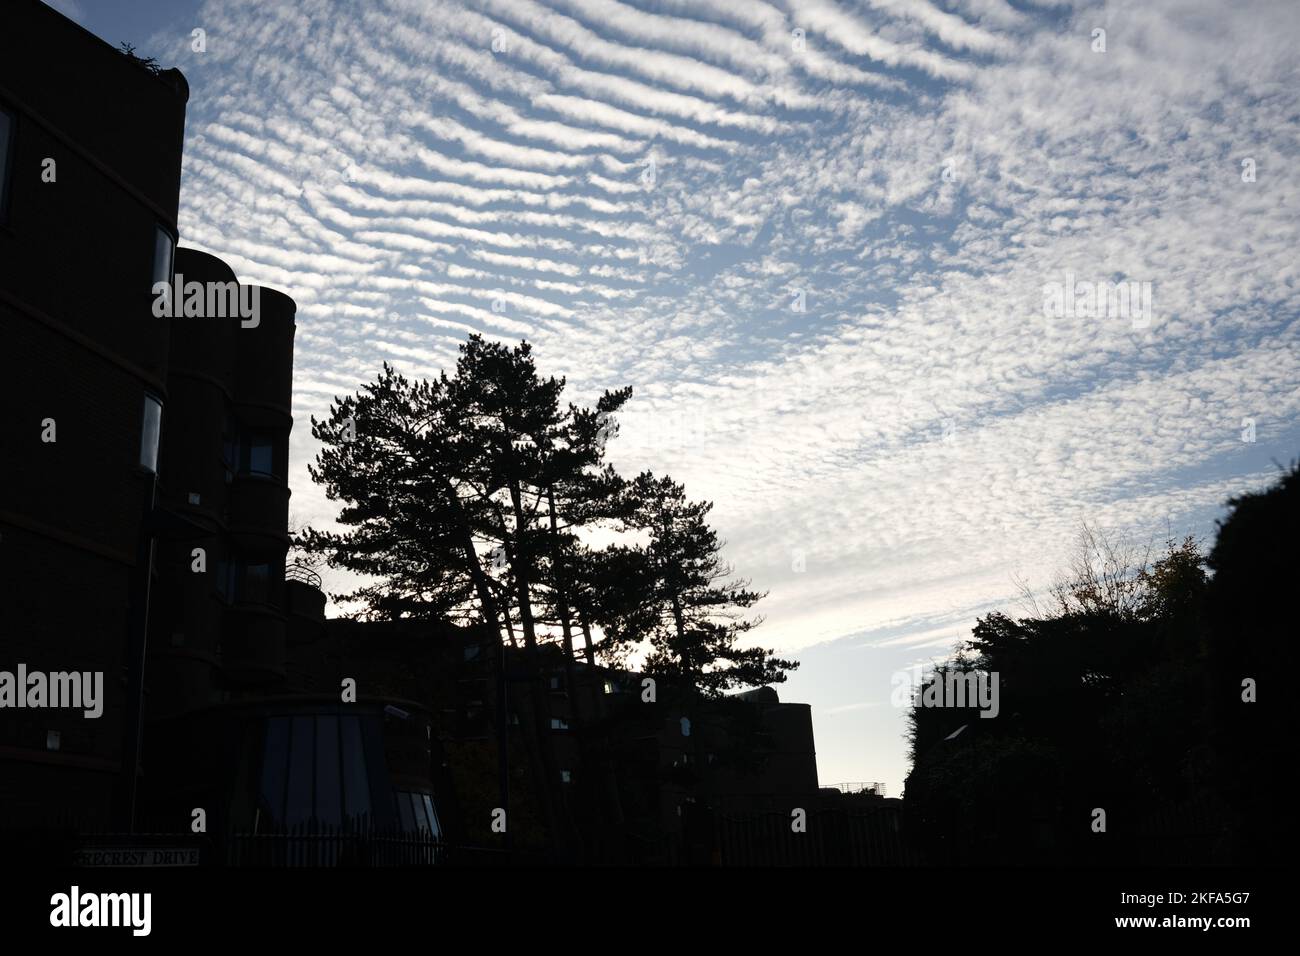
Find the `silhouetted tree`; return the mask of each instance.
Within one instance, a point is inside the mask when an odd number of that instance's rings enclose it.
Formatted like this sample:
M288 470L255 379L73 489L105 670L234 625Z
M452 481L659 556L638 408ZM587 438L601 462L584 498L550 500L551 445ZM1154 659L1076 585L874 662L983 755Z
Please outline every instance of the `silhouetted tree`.
M491 523L491 506L471 473L469 444L447 417L447 380L411 382L386 364L377 380L353 395L334 402L325 421L312 420L312 433L323 445L309 473L331 499L344 503L337 520L348 529L341 533L305 528L298 541L305 550L324 554L330 565L360 573L367 581L352 592L333 595L336 601L360 604L353 616L371 619L462 619L474 616L496 634L504 623L488 574L484 531Z
M1296 630L1296 586L1300 576L1300 464L1293 464L1272 487L1260 492L1240 495L1230 500L1230 513L1222 521L1208 562L1213 573L1206 600L1210 628L1208 652L1209 694L1217 781L1236 821L1236 856L1240 861L1280 865L1290 861L1290 844L1279 837L1292 826L1289 771L1295 749L1289 717L1293 698L1284 671Z
M647 640L651 646L644 665L647 673L669 676L710 697L732 688L783 682L797 663L772 657L772 650L740 646L740 640L762 620L744 617L744 613L765 595L750 590L746 580L728 580L734 570L720 558L721 542L706 520L712 503L687 501L683 486L667 478L656 478L647 472L634 479L628 492L635 504L634 523L650 532L650 543L638 552L652 586L632 615L639 626L620 636L623 640Z
M604 393L593 409L560 402L565 380L539 376L528 342L511 347L473 335L462 345L454 374L412 383L386 364L376 381L332 404L327 419L311 423L322 448L309 472L341 506L338 532L307 528L296 540L301 548L365 577L353 592L334 596L361 618L419 618L475 621L504 643L521 644L535 681L522 695L533 719L525 724L539 758L553 831L565 826L545 693L540 686L539 645L558 638L569 689L574 689L575 631L581 630L587 657L618 660L634 643L649 642L647 668L712 696L737 686L779 682L793 665L757 648L740 648L737 641L757 623L740 614L761 597L742 582L727 583L716 535L705 521L710 505L687 502L681 485L645 474L629 486L604 460L606 443L616 426L615 415L631 396L631 388ZM593 548L583 542L583 532L603 525L618 530L647 530L650 543Z
M369 581L338 599L362 602L358 615L373 617L477 617L499 640L514 639L514 615L538 681L539 605L557 603L555 586L564 582L560 518L566 534L600 510L582 508L582 490L603 487L597 474L603 449L587 438L592 414L558 404L564 380L538 376L528 343L511 348L472 335L461 351L454 376L413 383L386 366L376 382L332 405L328 420L313 423L313 433L324 445L311 472L332 499L345 502L338 519L348 529L341 533L309 529L300 537L304 547L326 554L330 564L368 575ZM534 712L531 726L542 764L543 798L557 802L559 773L552 750L546 696L537 686L523 697ZM615 410L626 398L626 393L603 398L602 412ZM553 828L561 816L551 811Z
M1204 609L1208 580L1197 541L1168 542L1161 557L1151 562L1150 551L1119 545L1085 527L1070 574L1053 588L1054 610L1018 619L997 612L980 619L958 658L940 667L931 681L949 672L976 669L998 676L1000 714L991 720L979 716L976 708L914 708L910 716L913 768L906 789L914 824L938 859L977 860L967 854L982 846L1000 862L1126 860L1140 859L1143 823L1213 799L1207 730ZM1096 807L1107 811L1107 840L1092 840L1091 815ZM1015 794L1035 794L1029 805Z

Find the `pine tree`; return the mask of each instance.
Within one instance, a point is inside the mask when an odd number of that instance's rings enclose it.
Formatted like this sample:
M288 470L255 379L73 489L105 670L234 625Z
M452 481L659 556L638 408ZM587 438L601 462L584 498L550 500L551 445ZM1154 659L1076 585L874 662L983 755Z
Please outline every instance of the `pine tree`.
M645 664L646 673L672 677L705 696L717 696L733 688L783 682L798 663L773 657L772 650L740 646L741 639L762 621L743 614L766 595L750 590L748 580L730 579L734 569L720 558L721 542L706 520L713 503L688 501L683 486L666 477L656 478L647 472L637 477L628 493L637 504L637 520L650 534L650 543L644 548L644 558L655 585L635 616L649 624L642 633L651 646Z

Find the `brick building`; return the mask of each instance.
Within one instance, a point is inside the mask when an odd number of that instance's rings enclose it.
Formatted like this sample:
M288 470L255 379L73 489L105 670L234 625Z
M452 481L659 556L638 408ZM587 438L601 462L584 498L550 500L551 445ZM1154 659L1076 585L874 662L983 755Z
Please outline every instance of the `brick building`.
M0 630L0 668L103 673L103 714L92 720L71 709L0 710L0 799L12 822L62 810L107 823L128 720L126 665L132 587L137 586L141 530L149 507L159 408L167 402L168 324L150 319L150 282L169 271L176 237L183 129L189 86L177 70L154 74L35 0L7 2L0 37L0 319L7 410L0 422L5 467L0 472L0 575L5 592Z
M343 702L338 686L313 686L292 663L294 646L313 646L324 620L324 596L310 579L286 580L288 464L295 304L286 294L241 285L226 263L208 253L175 248L187 86L178 70L158 70L110 46L37 0L7 3L0 40L0 358L10 400L0 423L5 462L0 485L0 696L14 673L102 675L98 717L76 708L0 706L0 810L6 827L20 828L68 818L84 831L131 828L143 814L154 824L185 831L193 808L204 808L213 831L288 826L307 818L334 822L363 813L381 825L436 831L429 721L423 705L361 689L355 702ZM257 303L255 322L224 310L159 308L154 285L181 276L207 290L234 289L236 301Z

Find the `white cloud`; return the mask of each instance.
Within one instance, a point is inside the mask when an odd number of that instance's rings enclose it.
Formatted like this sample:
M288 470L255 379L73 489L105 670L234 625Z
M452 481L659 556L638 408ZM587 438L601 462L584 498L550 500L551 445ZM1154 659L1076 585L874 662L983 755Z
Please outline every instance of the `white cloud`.
M863 633L877 654L943 654L980 613L1015 601L1017 574L1047 584L1085 518L1141 538L1192 529L1208 535L1221 502L1295 456L1300 438L1298 195L1290 186L1300 102L1294 55L1300 11L1293 3L1116 2L1100 8L1003 2L664 0L653 5L619 0L488 0L476 5L313 0L310 17L289 0L231 0L202 7L214 54L198 63L179 40L171 56L192 81L182 199L182 241L223 255L243 277L282 288L300 302L294 409L317 411L391 361L408 374L437 374L469 331L533 342L543 371L566 376L575 400L629 383L636 389L610 453L620 469L671 472L696 497L712 499L729 560L769 594L757 640L788 652ZM1042 290L1069 272L1085 280L1151 282L1154 316L1047 317ZM292 441L294 510L319 525L336 512L305 474L315 443L301 426ZM1106 54L1090 47L1098 16L1109 33ZM1256 422L1256 442L1241 441L1243 418ZM866 670L863 681L885 687L888 673ZM491 50L494 28L514 51Z

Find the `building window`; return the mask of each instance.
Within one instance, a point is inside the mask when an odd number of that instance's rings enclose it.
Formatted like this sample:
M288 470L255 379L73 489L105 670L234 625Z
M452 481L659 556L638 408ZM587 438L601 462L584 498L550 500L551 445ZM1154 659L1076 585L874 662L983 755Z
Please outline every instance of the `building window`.
M287 719L291 729L287 781L287 791L283 820L291 825L307 822L316 816L314 805L314 776L313 769L315 720L310 716L296 716ZM322 820L331 823L340 822L333 820Z
M244 434L242 445L242 472L255 475L271 476L275 474L273 463L273 445L271 437L268 433L253 432Z
M138 465L150 474L157 474L158 453L160 440L162 405L160 399L147 392L144 396L141 438Z
M437 839L441 837L441 830L430 794L420 792L396 791L399 816L403 831L414 832Z
M221 458L225 468L227 484L235 474L280 477L276 465L276 435L274 431L246 429L235 419L228 417L223 427Z
M567 784L572 782L572 771L562 769L560 772L562 784L563 783Z
M221 459L225 469L225 483L231 483L234 474L239 470L239 440L237 428L233 419L227 414L223 425Z
M247 468L248 472L254 474L269 475L273 474L272 459L272 446L268 439L258 436L250 440L248 451Z
M156 284L161 282L170 286L173 278L173 265L175 241L171 234L160 226L155 226L152 284Z
M9 189L10 172L13 165L12 156L16 122L13 114L0 106L0 222L8 221Z
M335 825L372 814L370 774L364 742L362 720L372 720L355 716L301 715L269 718L266 723L258 799L261 816L270 827L313 821Z
M269 563L245 564L241 562L242 575L238 585L237 597L241 602L267 604L273 603L271 599L271 569Z
M274 605L271 564L264 562L251 563L241 559L219 559L217 563L216 586L218 594L228 602Z
M551 720L551 729L556 730L566 730L570 728L566 720L562 718L552 717Z

